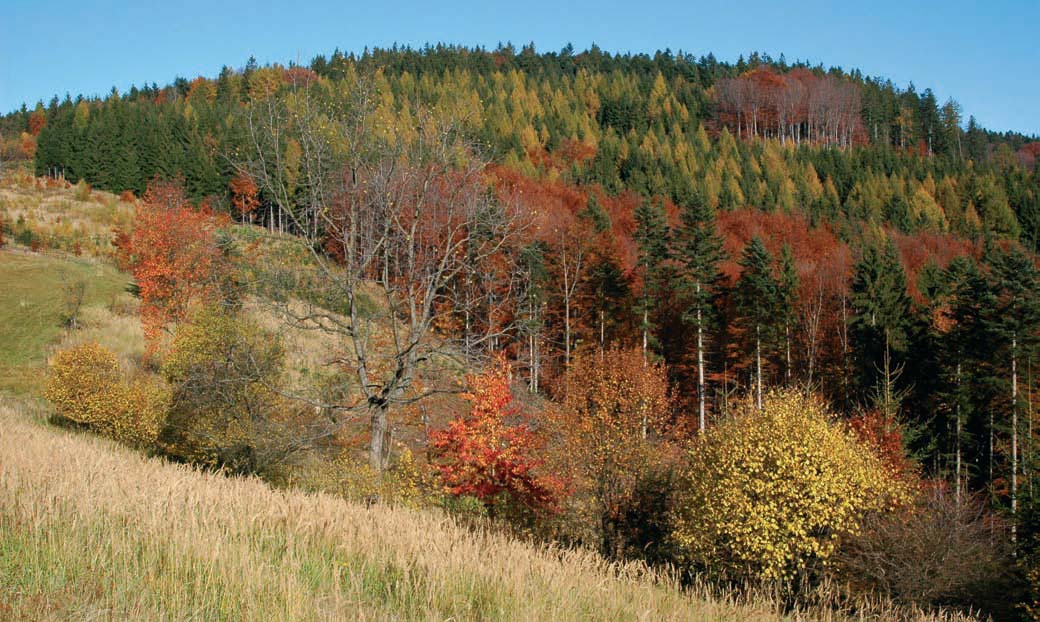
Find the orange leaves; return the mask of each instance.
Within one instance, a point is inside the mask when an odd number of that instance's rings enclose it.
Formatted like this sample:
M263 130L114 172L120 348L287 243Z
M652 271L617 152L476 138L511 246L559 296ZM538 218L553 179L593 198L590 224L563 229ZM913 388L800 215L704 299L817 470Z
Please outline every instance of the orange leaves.
M454 420L444 429L431 434L430 446L446 493L455 496L472 496L491 508L505 499L531 509L553 509L562 491L562 484L554 477L545 477L535 473L542 463L532 456L535 445L534 435L526 423L511 425L506 420L518 417L518 409L514 406L508 365L503 358L498 358L485 374L470 376L471 391L464 396L471 404L470 414Z
M258 188L250 176L239 172L229 182L229 186L232 204L236 211L244 218L248 216L259 207Z
M670 408L667 379L663 364L645 362L642 351L634 349L609 349L601 359L598 355L588 354L577 359L565 378L562 417L562 426L589 440L586 435L598 436L607 442L628 443L652 434L662 434L665 430Z
M217 92L216 84L212 81L200 76L194 79L190 83L187 98L190 101L199 101L203 100L207 102L211 103L215 100Z
M640 349L610 349L602 355L588 354L576 358L564 379L565 394L562 405L549 413L556 441L555 454L558 468L574 479L580 489L593 497L601 515L613 516L634 489L639 478L654 459L662 457L664 448L653 442L667 431L671 412L666 371L663 364L645 362Z
M42 130L47 124L46 114L42 108L37 108L34 112L30 114L28 123L29 133L34 137L39 135Z
M37 150L37 141L35 135L25 132L21 132L21 140L20 149L25 158L30 159L34 158Z
M849 420L849 427L861 442L872 449L894 478L905 481L916 475L914 463L907 457L904 447L903 431L898 421L886 416L877 410L872 410L856 416Z
M215 238L216 220L208 210L195 210L184 196L182 186L175 182L153 180L137 208L134 229L129 235L117 235L117 241L123 261L129 267L140 290L142 322L150 350L154 352L162 331L168 324L183 319L192 300L213 295L216 290L214 277L220 257Z

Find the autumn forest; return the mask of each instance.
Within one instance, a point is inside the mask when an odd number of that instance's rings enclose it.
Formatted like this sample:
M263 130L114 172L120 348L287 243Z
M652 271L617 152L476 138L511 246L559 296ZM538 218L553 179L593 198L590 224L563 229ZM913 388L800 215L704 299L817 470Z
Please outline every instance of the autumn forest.
M84 343L53 353L44 394L58 418L175 462L260 476L277 486L330 491L364 503L431 508L536 542L591 550L606 558L677 571L681 583L735 591L774 586L786 607L816 606L826 586L844 585L839 608L879 594L899 606L1026 621L1040 613L1040 359L1040 139L982 128L956 101L846 69L807 65L753 52L734 63L681 53L615 54L599 49L540 52L533 45L490 49L438 45L317 56L308 64L225 67L219 75L139 86L103 97L54 98L0 118L0 167L24 185L112 193L133 215L90 238L0 210L0 247L97 256L126 274L145 341L132 373L106 343Z

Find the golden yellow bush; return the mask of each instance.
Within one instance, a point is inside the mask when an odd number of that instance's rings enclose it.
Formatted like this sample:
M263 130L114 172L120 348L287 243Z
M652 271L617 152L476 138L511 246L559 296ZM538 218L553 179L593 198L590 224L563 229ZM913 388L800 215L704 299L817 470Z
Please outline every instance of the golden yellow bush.
M102 424L120 382L120 372L115 354L96 343L86 343L59 352L52 358L44 396L55 406L58 415L72 422L90 427L96 427Z
M121 407L115 410L111 419L109 434L118 440L135 446L153 446L170 406L170 391L163 381L153 376L143 374L123 386L122 394L123 400Z
M116 355L111 351L96 343L84 343L59 352L52 358L44 395L54 406L58 416L125 443L140 446L148 446L154 443L169 402L168 392L161 382L143 375L129 382L124 381Z
M891 478L879 459L832 416L818 398L793 391L770 392L759 411L750 401L741 406L736 414L698 439L690 450L675 510L673 538L688 565L726 579L788 579L814 559L825 563L845 536L856 533L866 512L887 510L909 499L905 484Z

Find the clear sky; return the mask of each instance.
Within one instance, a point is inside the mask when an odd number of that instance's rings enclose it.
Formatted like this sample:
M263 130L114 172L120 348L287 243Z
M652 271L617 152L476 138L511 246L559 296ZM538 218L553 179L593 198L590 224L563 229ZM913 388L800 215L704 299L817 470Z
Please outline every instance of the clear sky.
M668 48L731 61L752 50L846 68L858 68L868 75L881 75L903 86L912 81L919 91L931 86L941 103L951 95L986 128L1040 134L1040 0L993 0L985 1L861 0L857 2L774 2L762 0L575 2L532 0L507 2L443 0L349 1L180 0L129 2L97 0L5 0L0 11L0 113L66 94L106 94L114 85L122 91L132 84L169 83L175 77L215 76L223 65L241 68L252 54L260 62L309 62L316 54L398 44L452 43L495 47L499 42L534 43L539 51L558 50L569 42L580 51L594 42L608 52L648 52Z

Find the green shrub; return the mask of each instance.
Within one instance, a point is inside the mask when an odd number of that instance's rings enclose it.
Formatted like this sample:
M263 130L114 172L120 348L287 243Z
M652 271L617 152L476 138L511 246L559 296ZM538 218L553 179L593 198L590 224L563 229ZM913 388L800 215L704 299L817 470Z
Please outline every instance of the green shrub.
M285 397L277 389L282 379L283 351L277 337L234 308L215 306L196 310L178 330L161 371L172 389L172 407L160 437L161 449L172 457L205 466L222 467L239 473L259 473L269 469L303 447L302 438L321 436L317 414L313 409Z

